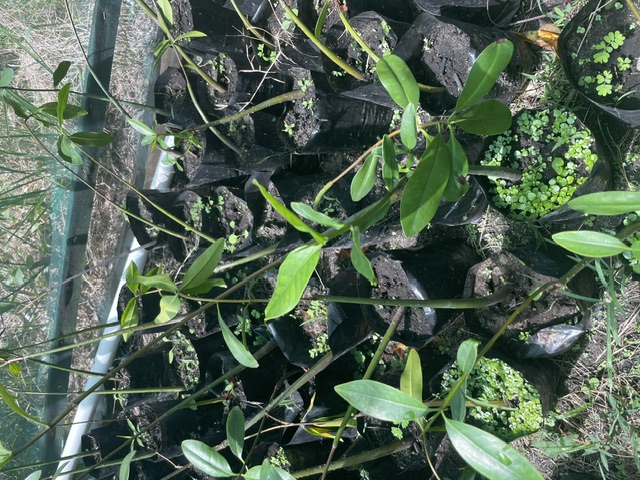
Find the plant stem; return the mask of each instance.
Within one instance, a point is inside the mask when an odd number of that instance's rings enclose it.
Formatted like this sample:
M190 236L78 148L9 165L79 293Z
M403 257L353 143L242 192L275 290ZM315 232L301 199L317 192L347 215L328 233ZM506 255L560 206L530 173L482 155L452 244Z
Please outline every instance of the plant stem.
M267 40L249 21L242 12L238 6L236 0L231 0L231 4L245 27L261 42L267 46L271 49L275 49L276 47L273 43Z
M640 22L640 13L634 3L633 0L626 0L626 2L629 7L638 21Z

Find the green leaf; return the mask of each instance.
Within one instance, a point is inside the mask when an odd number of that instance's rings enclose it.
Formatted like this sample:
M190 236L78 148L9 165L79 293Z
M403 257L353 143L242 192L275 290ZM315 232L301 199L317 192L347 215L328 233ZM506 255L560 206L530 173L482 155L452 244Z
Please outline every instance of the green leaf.
M261 185L254 178L253 185L257 186L263 196L275 210L287 220L293 227L302 232L310 234L319 244L324 245L326 244L327 240L326 238L306 224L301 220L290 210L286 206L282 204L274 197Z
M19 377L21 373L21 368L19 364L14 362L9 364L9 370L11 375L15 377Z
M89 113L87 111L77 106L71 104L67 104L64 110L63 115L63 119L66 120L83 116L87 115ZM53 116L57 116L57 102L48 102L39 107L39 110L45 113Z
M166 23L168 28L172 28L174 20L172 8L169 0L157 0L157 4L159 11L158 13L162 15Z
M137 451L133 450L124 457L120 466L119 473L119 480L129 480L130 472L130 466L131 462L135 456L136 452Z
M129 290L135 295L139 288L139 284L135 280L136 277L140 275L140 273L136 263L132 260L127 267L125 274L125 282Z
M501 39L491 44L478 56L471 69L456 105L456 111L460 111L474 104L488 93L492 88L500 75L510 62L513 52L513 44L509 40Z
M461 422L465 419L467 410L466 409L466 400L467 380L465 379L462 384L460 388L455 392L451 400L450 408L453 419Z
M369 260L362 251L360 241L360 229L356 226L351 226L351 235L353 247L351 251L350 259L355 269L368 280L373 287L377 287L377 279Z
M479 473L490 480L542 480L543 478L530 462L516 450L498 438L476 427L445 418L445 425L447 433L455 449L465 461Z
M451 171L447 184L442 195L449 201L456 201L462 197L468 190L470 185L466 178L468 174L468 161L467 156L462 146L455 136L452 134L448 143ZM460 180L464 180L462 183Z
M417 143L417 124L416 107L413 103L409 103L403 113L400 130L400 135L402 143L409 150L413 149Z
M53 86L54 88L63 80L67 73L71 65L71 61L62 61L57 67L53 73Z
M179 296L175 295L170 295L168 296L163 296L160 300L159 304L160 312L154 320L154 323L161 324L165 323L173 319L179 313L181 306L181 301Z
M130 124L132 128L144 136L154 137L157 135L155 131L143 123L137 120L133 119L127 119L128 123Z
M170 276L167 274L150 274L150 272L143 276L139 275L133 279L134 281L140 284L148 287L166 291L171 292L175 292L178 290L177 287Z
M3 386L5 385L0 384L0 399L4 401L7 406L15 413L28 420L38 425L43 426L47 426L47 424L30 415L18 405L16 401L14 396Z
M502 133L508 129L512 123L511 113L508 107L497 100L490 99L474 105L463 112L463 113L452 118L451 122L471 134L486 135L494 135Z
M355 202L357 202L363 199L371 190L375 184L378 161L379 156L370 153L366 158L362 166L355 175L352 180L350 188L351 199Z
M39 470L33 472L27 477L23 480L40 480L42 473L43 472ZM0 468L3 464L1 458L0 459Z
M601 258L616 255L626 250L630 250L630 247L614 236L603 233L590 231L567 231L551 235L554 242L573 253L592 258Z
M58 153L62 159L70 163L75 165L79 165L83 163L82 158L78 152L73 145L65 135L60 135L57 142L57 147Z
M226 459L212 448L200 441L196 440L184 440L181 445L183 453L188 460L196 468L206 474L219 477L228 477L237 475L231 469Z
M140 293L144 294L150 291L151 289L156 287L149 286L142 284L139 283L137 277L134 277L132 281L137 282ZM157 274L161 271L160 267L153 267L147 272L145 276L149 277L153 276Z
M449 151L441 135L437 135L429 144L418 165L408 181L401 198L400 213L401 222L404 233L408 237L418 234L432 219L437 209L450 174Z
M96 132L87 131L83 132L78 132L73 134L68 137L75 144L93 147L102 147L107 145L113 141L113 136L109 134L102 132Z
M411 397L422 403L423 386L422 371L420 359L418 352L414 349L410 349L406 365L401 376L400 383L400 390Z
M71 83L67 83L59 90L58 94L56 111L58 120L58 124L61 126L63 124L64 116L64 111L67 105L69 96L69 92L71 87Z
M457 353L457 363L462 372L466 374L470 374L476 362L478 345L478 341L472 339L468 339L463 342L459 347Z
M194 31L196 30L182 34L175 38L175 42L177 42L181 40L189 40L195 38L200 38L208 36L204 33L200 31Z
M332 218L325 214L317 211L307 204L299 202L292 202L291 205L292 210L300 216L310 221L315 222L321 225L328 227L340 228L344 226L344 224L337 220Z
M329 8L331 4L331 0L326 0L319 14L314 31L314 34L316 38L320 39L322 35L322 31L329 11Z
M10 85L14 75L14 70L8 67L5 67L0 74L0 88L2 88Z
M226 426L227 440L230 449L235 456L241 460L242 460L242 455L244 443L244 438L245 426L243 413L238 406L234 406L228 416Z
M0 468L10 461L12 457L12 453L10 450L6 449L2 443L0 443Z
M190 295L201 295L207 293L214 288L226 288L227 286L224 280L220 278L212 278L206 280L201 284L197 287L188 290L188 292L181 290L183 293L187 293Z
M588 194L574 198L567 203L573 209L587 214L596 215L615 215L633 212L640 211L640 192L614 191L607 191Z
M133 297L135 298L130 299L126 306L121 318L120 321L122 328L124 329L137 326L139 322L139 312L137 302L137 297ZM133 332L124 332L122 336L124 341L127 342L131 336Z
M225 342L230 352L237 361L242 365L248 368L257 368L259 365L257 361L247 349L241 341L236 338L236 337L223 320L218 310L218 322Z
M296 480L293 476L284 470L278 467L276 467L270 464L268 459L265 459L261 465L257 465L249 469L243 476L243 480Z
M202 253L185 272L180 290L185 293L193 293L193 289L198 289L213 273L215 269L218 265L222 256L224 245L224 239L222 238L217 240Z
M269 320L283 315L289 312L297 305L318 262L320 257L321 245L303 245L290 252L285 259L279 269L276 287L272 297L265 310L265 320Z
M335 387L335 391L351 405L365 414L386 421L394 421L399 422L421 418L431 410L420 401L399 390L385 384L369 380L356 380Z
M398 56L391 54L385 56L378 61L376 65L376 72L381 82L393 100L404 109L410 104L418 105L420 97L419 87L411 71L405 62Z
M156 62L153 64L155 69L155 65L163 54L164 54L171 45L171 43L169 40L165 39L166 40L163 40L154 48L153 53L154 56L157 57ZM131 123L131 119L127 120Z
M8 95L3 95L2 100L13 108L15 114L19 117L26 120L29 116L29 114L25 108L20 102L13 98Z
M386 135L384 135L382 149L383 163L382 174L386 187L390 190L394 188L399 182L399 168L398 163L396 160L396 151L392 140Z

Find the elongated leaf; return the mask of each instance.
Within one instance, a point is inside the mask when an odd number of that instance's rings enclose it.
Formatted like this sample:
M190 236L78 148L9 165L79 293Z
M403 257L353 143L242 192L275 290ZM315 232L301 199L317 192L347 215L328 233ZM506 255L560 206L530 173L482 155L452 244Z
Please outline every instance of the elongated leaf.
M135 295L139 288L139 284L135 280L136 277L140 275L140 273L136 263L132 260L127 267L125 274L125 282L129 290Z
M355 175L351 183L350 190L351 197L354 202L357 202L363 199L371 190L375 184L378 161L379 157L371 153L366 158L362 166Z
M309 233L316 241L322 245L326 244L327 239L319 233L317 232L301 220L290 210L286 206L282 204L261 185L254 179L253 184L258 187L263 196L275 210L287 220L293 227L302 232Z
M566 249L572 252L586 257L597 258L607 257L621 253L626 250L630 250L631 248L614 236L603 233L590 231L567 231L551 235L554 242Z
M201 284L197 287L193 287L187 291L181 290L183 293L187 293L190 295L200 295L208 293L211 289L216 288L226 288L227 286L224 280L220 278L212 278L206 280Z
M574 198L567 203L573 209L587 214L596 215L616 215L640 211L640 192L614 191L598 192L589 194Z
M332 4L331 0L325 0L323 7L319 14L314 31L314 34L316 38L320 39L322 35L322 31L324 27L327 15L328 15L330 5Z
M324 226L337 228L341 228L344 224L337 220L332 218L325 214L317 211L307 204L299 202L292 202L291 205L292 210L300 216L308 220Z
M228 477L237 475L231 469L226 459L212 448L200 441L196 440L184 440L181 444L182 450L185 456L194 467L206 474L219 477Z
M455 136L451 135L450 139L447 145L449 149L451 172L446 186L443 195L448 201L456 201L462 197L468 190L470 185L467 180L468 170L468 161L467 156L462 146Z
M272 297L265 310L265 320L269 320L283 315L289 312L297 305L318 262L320 257L321 245L303 245L290 252L285 259L279 269L276 287Z
M64 116L64 112L68 102L69 92L71 87L71 83L67 83L59 90L57 100L57 104L56 111L58 120L58 124L61 126L63 124Z
M53 73L53 86L54 88L63 80L67 73L71 65L71 61L61 61Z
M181 40L189 40L195 38L200 38L208 36L204 32L194 30L189 32L182 34L175 38L175 42L177 42Z
M249 469L243 476L243 480L296 480L293 476L284 470L278 467L276 467L270 464L268 459L265 459L261 465L257 465Z
M2 88L10 85L14 75L14 70L8 67L5 67L0 74L0 88Z
M71 104L67 104L63 112L63 119L66 120L83 116L87 115L89 113L87 111L77 106ZM48 102L39 107L39 110L43 112L53 116L57 116L57 102Z
M156 137L156 132L152 129L141 122L137 120L133 119L127 119L128 123L130 124L132 128L144 136L149 136Z
M170 41L165 39L158 43L158 45L154 48L153 53L156 58L156 60L154 63L154 68L157 63L160 59L160 58L167 50L171 45ZM127 120L131 123L131 119Z
M10 364L9 365L9 370L11 375L15 377L16 377L20 376L21 372L21 369L20 364L16 363L12 363Z
M382 383L369 380L356 380L335 387L335 391L351 405L365 414L382 420L399 422L409 420L415 420L427 414L430 410L422 402L399 390Z
M224 239L217 240L202 253L193 263L185 273L182 281L181 290L186 293L190 293L199 287L211 276L218 265L223 253L224 245Z
M259 365L257 361L247 349L241 341L236 337L223 320L219 311L218 314L218 322L225 342L230 352L237 361L242 365L249 368L257 368Z
M155 288L155 287L142 284L139 283L137 277L133 277L133 282L138 282L138 286L140 293L144 294L148 292L152 289L150 288ZM161 273L161 271L160 267L153 267L144 275L147 277L151 277Z
M429 144L417 167L409 179L402 195L400 209L401 222L404 233L409 237L418 234L432 219L437 209L450 174L450 165L448 149L441 135L437 135Z
M420 359L418 352L414 349L410 349L406 365L401 376L400 385L400 390L418 401L422 402L423 386L422 371Z
M6 449L2 443L0 443L0 468L10 461L12 457L12 453L10 450Z
M376 72L381 82L393 100L404 109L411 103L418 106L420 94L418 85L411 71L404 61L396 55L391 54L385 56L378 61L376 65Z
M383 163L382 174L386 187L390 190L394 188L399 182L399 167L396 158L396 154L395 147L392 140L386 135L384 135L382 149Z
M474 105L453 119L451 123L454 123L464 130L469 133L483 135L494 135L502 133L511 127L512 120L511 113L508 107L497 100L490 99Z
M57 147L58 153L62 159L74 165L78 165L83 163L82 158L78 152L73 145L65 135L60 135L57 142Z
M496 437L476 427L445 418L445 425L447 433L455 449L465 461L479 473L490 480L543 480L542 476L525 457L512 447Z
M139 322L139 312L137 302L137 297L133 297L135 298L130 299L126 306L121 318L120 323L123 329L137 326ZM122 336L124 341L127 342L133 333L129 332L124 332Z
M160 312L154 320L155 323L160 324L165 323L173 319L179 313L181 306L181 301L179 296L175 295L171 295L167 296L163 296L159 302Z
M452 397L450 406L451 414L453 419L462 422L466 417L466 398L467 382L466 378L461 387L455 392L453 397Z
M242 461L242 455L244 443L244 439L245 425L243 413L238 406L234 406L229 413L226 424L227 442L232 453Z
M169 274L154 274L150 275L149 273L143 276L140 275L134 278L134 281L140 284L148 287L166 291L171 292L177 292L177 287L171 278Z
M353 247L350 254L351 261L355 269L368 280L373 287L377 287L377 279L369 260L362 251L360 241L360 230L356 225L351 228L351 235Z
M15 413L28 420L38 425L43 426L47 426L47 424L28 414L25 410L20 407L16 401L14 396L4 387L4 385L0 384L0 399L4 401L7 406Z
M96 132L87 131L83 132L78 132L73 134L68 137L75 144L93 147L101 147L107 145L113 141L113 137L109 134L102 132Z
M43 472L39 470L32 473L23 480L40 480L42 473ZM0 466L2 465L2 461L0 458Z
M164 19L167 24L167 27L172 28L174 20L173 15L173 11L169 0L157 0L157 4L159 9L159 14L163 15Z
M478 101L488 93L494 85L499 76L510 62L513 52L513 44L509 40L501 39L491 44L478 56L471 69L464 87L458 99L456 106L456 111L460 111L472 105Z
M458 366L463 373L470 374L476 362L478 345L478 341L472 339L468 339L461 344L458 349L457 354L457 360Z
M401 122L400 135L402 143L407 149L413 149L417 143L417 126L416 107L413 103L409 103L403 113Z
M120 466L119 473L119 480L129 480L130 472L130 466L131 462L135 456L136 452L137 451L133 450L124 457Z

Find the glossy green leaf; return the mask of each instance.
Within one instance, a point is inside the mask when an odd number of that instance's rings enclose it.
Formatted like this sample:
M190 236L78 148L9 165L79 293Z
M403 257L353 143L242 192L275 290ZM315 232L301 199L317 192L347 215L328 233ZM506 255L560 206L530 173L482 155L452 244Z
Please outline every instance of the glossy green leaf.
M0 88L4 87L9 86L14 76L14 70L8 67L5 67L0 74Z
M153 53L153 54L156 58L156 60L154 64L154 69L156 64L168 49L170 46L171 48L171 42L167 39L165 39L158 43L158 45L154 48ZM131 119L127 120L131 123Z
M409 150L413 149L417 143L417 125L416 106L410 102L404 110L401 122L400 133L402 144Z
M15 377L19 377L21 373L21 369L20 364L14 362L9 364L9 370L11 375Z
M525 457L512 447L498 438L476 427L445 418L445 426L451 442L456 450L465 461L479 473L490 480L543 480L542 476Z
M57 98L57 104L56 111L58 120L58 124L61 126L63 124L64 116L64 111L68 103L69 94L71 86L71 84L67 83L59 90Z
M448 143L451 171L447 184L442 195L449 201L458 201L468 190L470 185L467 179L468 171L468 161L467 156L462 146L455 136L452 135Z
M122 461L120 465L119 471L119 475L118 480L129 480L130 474L130 465L137 451L133 450L127 454Z
M243 476L243 480L296 480L293 476L284 470L278 467L276 467L270 464L268 459L265 459L261 465L257 465L249 469Z
M7 406L15 413L28 420L38 425L43 426L47 426L47 424L28 414L25 410L20 407L16 401L14 396L4 387L4 385L0 384L0 400L4 401Z
M312 274L320 258L321 245L303 245L290 252L285 259L279 269L277 281L274 293L265 310L265 320L269 320L284 315L293 309L297 305Z
M400 390L418 401L422 402L423 388L423 383L421 363L419 355L415 349L410 349L407 361L400 380Z
M418 105L420 96L419 87L411 71L405 62L398 56L391 54L383 57L376 63L376 72L382 84L394 101L403 108L407 107L410 102L414 105Z
M133 297L135 298L130 299L126 306L121 318L120 323L123 329L137 326L139 322L139 312L137 302L137 297ZM131 332L124 332L122 336L124 341L127 342L130 338L132 334Z
M630 250L630 247L614 236L603 233L590 231L567 231L551 235L554 242L571 252L587 257L596 258L607 257L621 253L626 250Z
M129 119L127 120L131 127L136 131L144 136L149 136L154 137L157 135L155 131L143 123L137 120L133 119Z
M382 420L399 422L409 420L415 420L424 416L430 411L422 402L399 390L382 383L369 380L358 380L335 386L337 393L355 408L365 414Z
M254 179L253 183L260 191L263 196L276 211L285 218L285 220L298 230L305 233L309 233L320 245L325 245L327 240L324 236L317 232L305 223L290 210L286 206L281 203Z
M358 213L358 216L366 217L366 220L360 224L360 230L365 231L369 228L383 220L388 212L392 202L388 199L383 202L377 202L365 208Z
M23 480L40 480L40 479L42 475L42 471L38 470L38 471L33 472L28 476ZM2 465L2 461L0 458L0 468Z
M351 228L351 237L353 246L351 252L350 258L354 268L370 282L371 286L376 287L377 285L377 279L370 262L366 255L362 252L360 240L360 230L356 225Z
M83 116L87 115L89 113L87 111L77 106L71 104L67 104L63 112L63 119L66 120ZM39 110L45 113L53 116L57 116L57 102L48 102L39 107Z
M159 304L160 312L154 320L155 323L160 324L166 323L176 317L180 310L181 306L181 301L179 296L175 295L166 295L161 298Z
M127 267L125 274L125 283L130 291L135 295L139 288L139 284L135 280L136 277L140 275L140 273L136 263L132 260Z
M188 292L181 290L183 293L187 293L190 295L200 295L208 293L211 289L216 288L226 288L227 286L225 281L221 278L211 278L206 280L201 284L197 287L194 287L188 290Z
M8 95L2 95L2 101L11 106L15 114L22 119L26 119L30 116L27 110L20 102ZM0 91L0 95L3 93Z
M68 137L74 143L80 145L94 147L102 147L107 145L113 141L113 136L109 134L102 132L96 132L87 131L83 132L78 132L73 134Z
M318 19L314 30L314 34L316 38L320 39L322 35L322 31L324 27L329 10L330 5L332 4L332 0L326 0L318 16Z
M169 0L157 0L157 4L159 11L158 13L162 15L164 19L167 24L167 27L172 28L174 20L172 7Z
M468 339L463 342L459 347L457 353L457 362L458 366L463 373L470 374L475 364L477 356L477 351L479 342L472 339Z
M175 38L175 42L177 42L183 40L189 40L195 38L200 38L208 36L204 32L194 30L189 32L182 34Z
M140 275L134 278L134 281L140 284L153 288L170 292L175 292L178 290L170 275L161 273L157 274L152 274L148 273L143 276Z
M366 158L362 166L355 175L351 183L350 190L351 197L354 202L357 202L363 199L371 190L375 184L378 161L379 157L371 153Z
M511 113L508 107L497 100L493 99L489 99L474 105L466 110L461 114L452 119L453 123L469 133L481 135L494 135L502 133L511 127L512 121Z
M223 456L212 448L200 441L196 440L184 440L181 445L184 455L193 466L205 474L224 478L237 475L231 469L229 464Z
M574 198L567 203L573 209L587 214L596 215L617 215L640 211L640 192L616 191L609 191L605 192L598 192L585 195Z
M402 195L400 209L401 222L404 233L408 237L418 234L432 219L439 205L444 190L449 178L450 172L449 150L441 135L437 135L429 144L417 167L409 179Z
M133 282L138 282L138 286L140 293L144 294L145 293L149 292L151 289L156 287L149 286L142 284L139 283L137 277L133 277ZM161 271L160 267L152 267L145 275L145 276L150 277L156 275L161 272Z
M226 424L227 442L232 453L242 461L242 455L244 444L244 439L245 425L243 413L238 406L234 406L229 413Z
M65 135L60 135L57 142L57 147L58 153L62 159L69 163L76 165L79 165L83 163L82 158L76 149L73 145Z
M473 105L488 93L492 88L500 75L510 62L513 52L513 43L505 39L501 39L489 45L483 52L482 51L473 64L461 93L456 104L456 111L460 111Z
M466 399L467 381L466 378L461 386L454 394L451 400L450 406L451 414L453 419L462 422L466 417Z
M185 293L193 293L193 290L201 286L213 273L220 261L224 248L224 239L220 238L211 245L199 256L195 260L185 273L182 282L181 291Z
M62 81L67 74L69 69L71 65L71 61L61 61L53 73L53 83L54 89Z
M244 345L233 333L226 324L222 318L218 310L218 321L225 343L233 357L242 365L248 368L257 368L259 365L257 361Z
M334 219L323 213L315 210L309 205L301 202L292 202L291 205L292 210L300 216L310 221L315 222L323 226L330 227L339 228L343 227L343 223L335 219Z
M386 187L390 190L394 188L399 182L399 166L396 157L396 152L395 147L391 138L384 134L382 148L383 163L382 174Z

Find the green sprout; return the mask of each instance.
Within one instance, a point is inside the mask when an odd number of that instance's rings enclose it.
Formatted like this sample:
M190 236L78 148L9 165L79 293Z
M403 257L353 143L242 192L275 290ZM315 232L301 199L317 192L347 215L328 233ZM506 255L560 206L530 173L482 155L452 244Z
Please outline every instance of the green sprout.
M610 57L610 53L621 47L626 39L626 37L618 31L610 32L604 37L603 41L593 46L593 48L598 51L593 56L594 63L601 63L603 64L608 62Z

